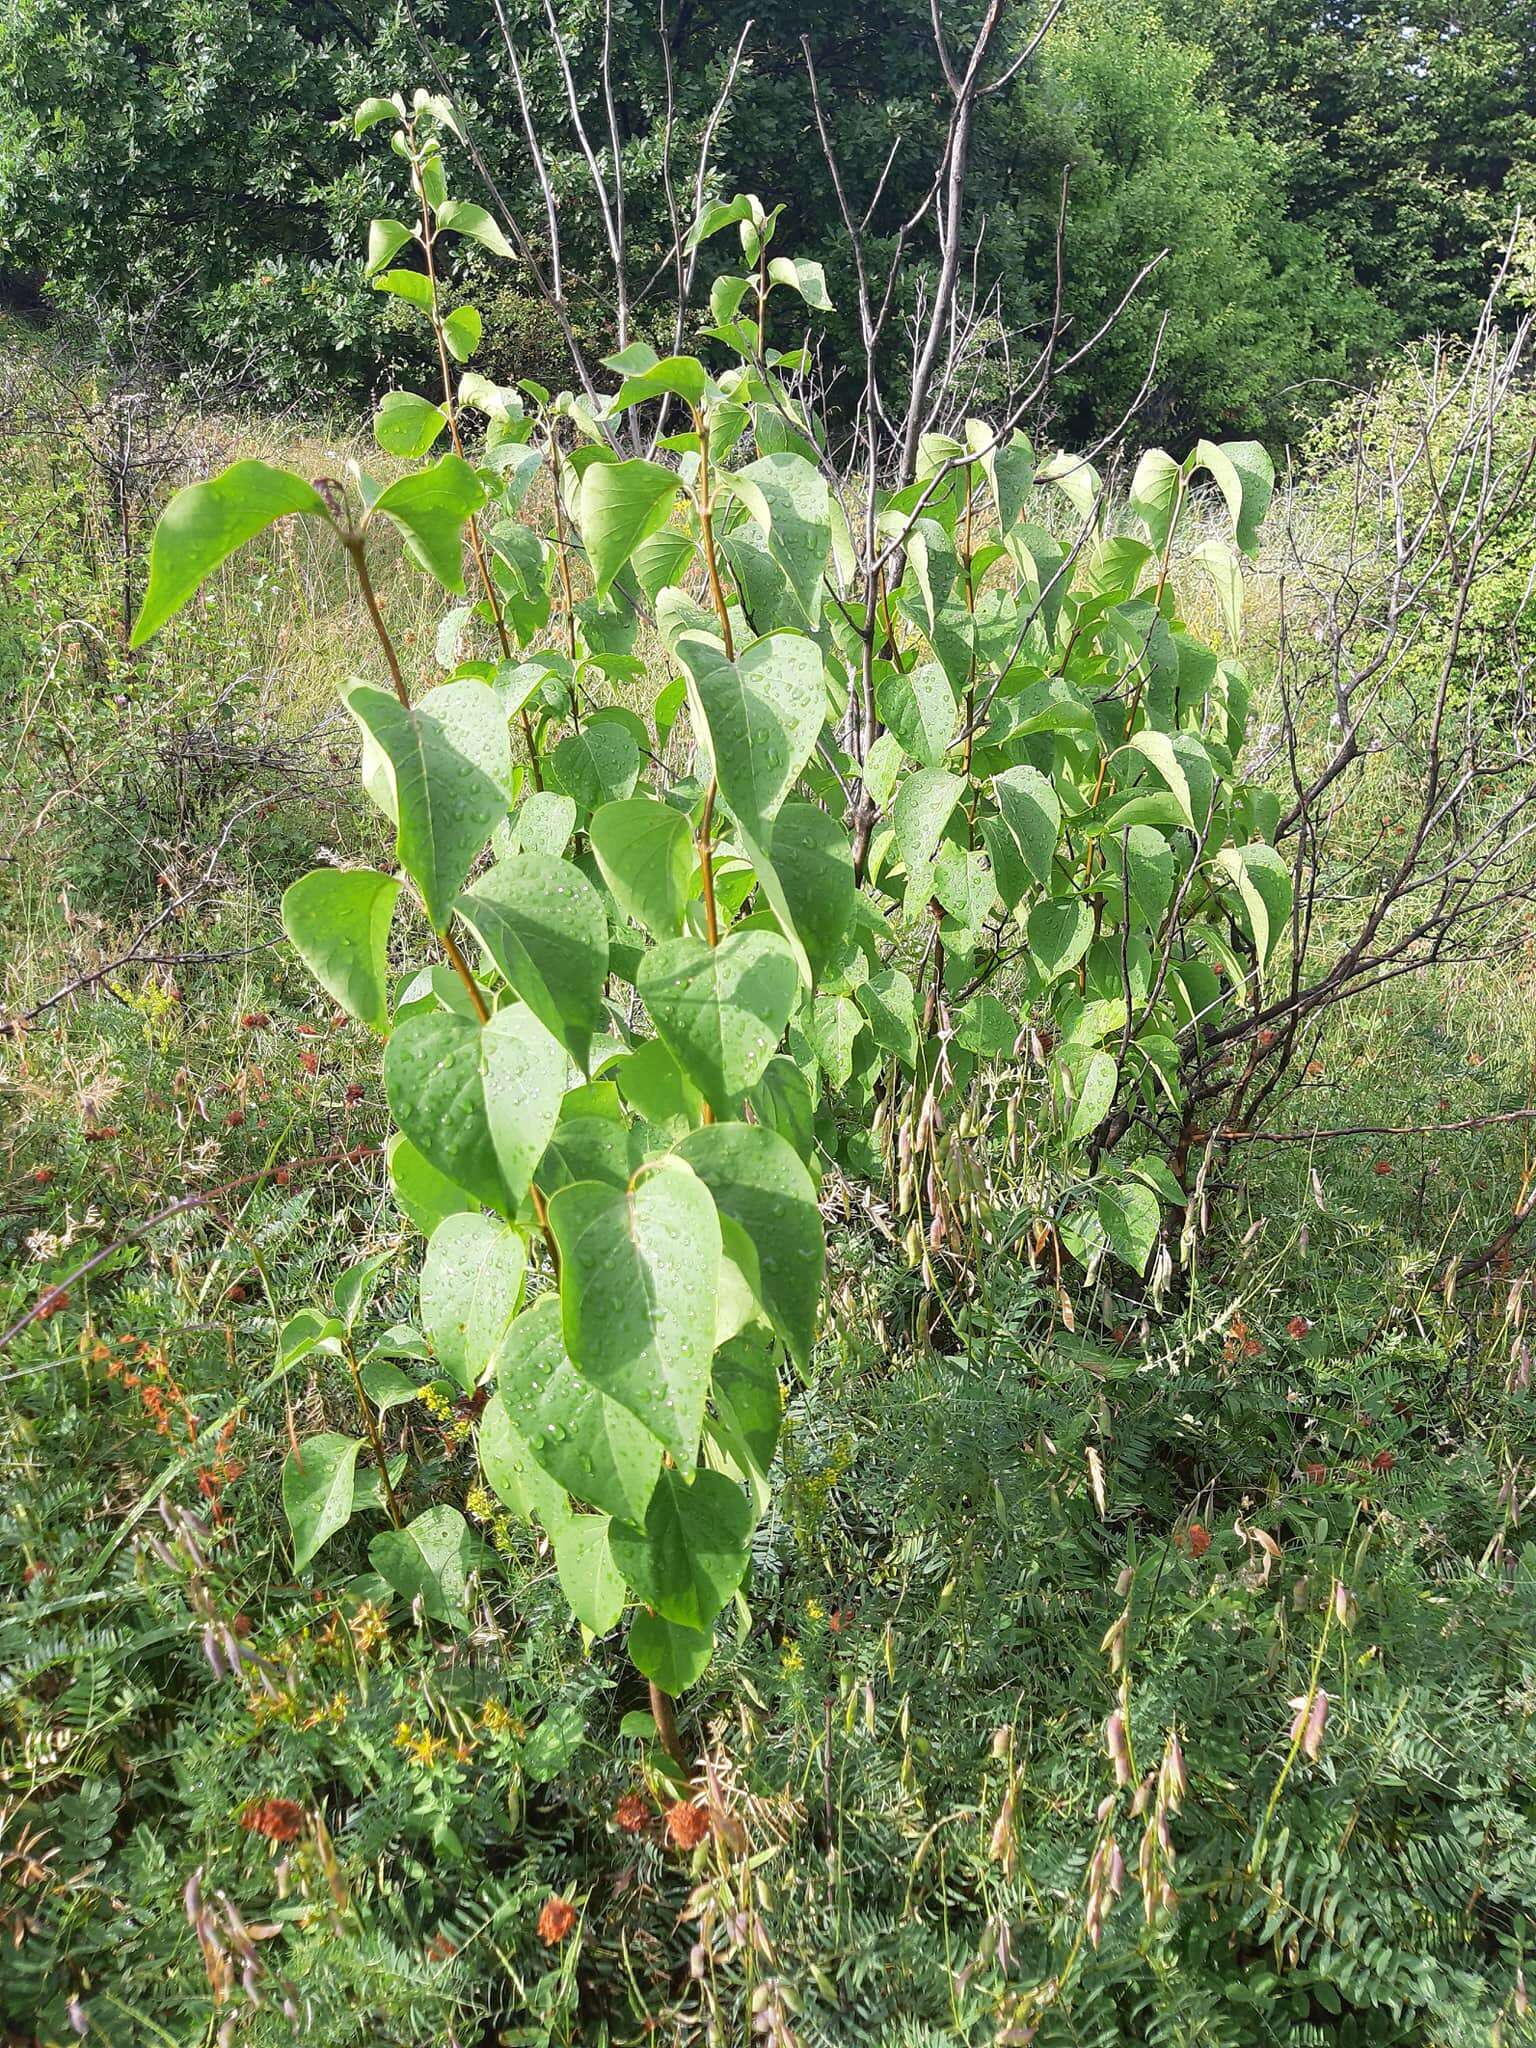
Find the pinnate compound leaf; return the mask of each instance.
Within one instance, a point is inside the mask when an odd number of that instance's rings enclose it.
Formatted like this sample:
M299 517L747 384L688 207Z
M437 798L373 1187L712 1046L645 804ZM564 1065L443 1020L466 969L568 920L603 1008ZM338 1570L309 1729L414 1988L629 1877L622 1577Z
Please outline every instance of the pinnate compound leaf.
M400 884L397 879L368 870L317 869L292 884L282 897L281 916L290 941L320 985L352 1016L380 1033L388 1026L388 935Z
M442 1367L466 1393L476 1388L518 1311L527 1262L524 1240L503 1221L483 1214L463 1213L447 1217L432 1234L422 1271L420 1287L422 1323Z
M362 1447L358 1440L331 1432L307 1437L285 1459L282 1476L282 1502L293 1540L295 1570L303 1570L329 1538L348 1523L353 1510L357 1457Z
M737 1590L746 1572L754 1516L742 1488L721 1473L699 1468L688 1485L674 1467L661 1473L642 1525L614 1521L608 1539L614 1560L626 1583L652 1611L678 1626L703 1631Z
M152 541L148 582L131 638L133 648L142 645L184 605L210 573L235 550L280 518L299 514L329 519L328 507L313 486L296 475L255 459L235 463L213 479L185 486L173 495L157 523Z
M721 1253L719 1221L708 1188L682 1162L663 1159L628 1191L588 1181L559 1190L548 1202L549 1223L560 1254L560 1300L566 1353L581 1377L632 1413L680 1463L689 1464L696 1453L713 1350Z

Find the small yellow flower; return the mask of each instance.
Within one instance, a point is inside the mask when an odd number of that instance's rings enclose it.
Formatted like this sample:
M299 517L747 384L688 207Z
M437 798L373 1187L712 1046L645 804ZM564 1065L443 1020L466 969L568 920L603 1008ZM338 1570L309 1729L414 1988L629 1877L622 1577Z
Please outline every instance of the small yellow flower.
M814 1598L810 1598L805 1601L805 1613L810 1620L819 1622L826 1618L826 1611L822 1603Z
M788 1642L781 1651L780 1660L782 1669L787 1673L792 1673L803 1669L803 1654L797 1642Z

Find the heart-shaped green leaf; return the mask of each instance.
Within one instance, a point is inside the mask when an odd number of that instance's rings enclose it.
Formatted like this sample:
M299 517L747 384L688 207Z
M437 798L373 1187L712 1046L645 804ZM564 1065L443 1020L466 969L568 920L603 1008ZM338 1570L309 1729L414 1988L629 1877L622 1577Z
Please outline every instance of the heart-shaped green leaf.
M676 1468L667 1468L658 1479L642 1525L615 1521L609 1531L610 1550L624 1580L645 1604L669 1622L692 1629L705 1630L739 1586L747 1568L754 1516L741 1487L720 1473L700 1468L686 1486Z
M508 986L584 1062L590 1037L604 1022L603 986L608 972L608 923L600 896L586 876L570 861L532 852L501 860L475 882L457 906L481 939Z
M635 983L660 1035L689 1079L701 1089L718 1115L731 1116L764 1072L782 1037L798 988L798 973L792 953L782 936L762 929L730 932L715 949L689 936L665 942L643 957Z
M282 1476L282 1502L293 1538L295 1570L303 1570L330 1536L346 1525L352 1514L357 1460L361 1445L358 1440L333 1433L322 1433L304 1439L285 1459Z
M460 1512L449 1505L440 1505L427 1509L403 1529L381 1531L369 1545L369 1560L375 1570L409 1603L419 1602L426 1615L457 1628L468 1626L468 1580L478 1563L479 1545Z
M813 1181L800 1158L783 1138L762 1126L717 1121L686 1136L676 1150L711 1191L718 1213L741 1225L757 1254L761 1305L793 1358L804 1369L809 1363L824 1270L824 1234Z
M453 593L464 593L463 535L468 519L484 505L485 492L473 468L460 456L450 451L429 468L408 473L385 488L374 502L370 513L388 519L404 537L407 549L420 566Z
M281 916L289 939L316 979L349 1014L381 1033L388 1026L388 935L400 884L397 879L365 869L343 870L327 868L313 871L292 884L282 897Z
M804 634L780 631L751 643L730 662L717 642L701 634L684 633L676 650L688 676L691 698L709 748L723 801L747 833L760 844L771 847L772 821L812 755L827 712L822 651Z
M660 940L680 934L695 867L693 840L687 818L675 807L642 795L601 806L591 818L590 842L604 879L620 908Z
M679 481L676 473L646 459L617 462L591 461L582 473L577 499L576 518L593 576L596 596L600 599L639 544L666 525L677 496Z
M697 1448L714 1340L720 1260L720 1228L712 1198L702 1181L679 1161L662 1160L629 1191L584 1182L559 1190L548 1203L549 1224L559 1251L562 1324L566 1353L582 1377L638 1418L679 1462L691 1463Z
M496 1014L486 1026L441 1010L410 1017L396 1027L385 1053L384 1076L389 1107L407 1137L430 1164L468 1194L507 1215L515 1213L555 1127L568 1070L566 1051L526 1007L514 1004Z
M522 1237L499 1219L482 1214L466 1213L448 1216L437 1228L429 1242L420 1283L421 1320L441 1366L467 1392L475 1389L517 1313L526 1267L526 1251Z
M496 1360L496 1380L508 1417L527 1443L535 1462L571 1495L608 1514L639 1522L643 1517L661 1465L662 1443L626 1409L580 1376L565 1354L559 1301L553 1294L545 1296L516 1318L501 1343Z
M510 747L506 718L492 689L477 680L463 680L438 687L413 706L405 706L391 693L367 684L352 684L343 695L347 707L383 759L396 827L398 858L419 887L433 930L445 931L455 897L498 820L507 814Z
M670 1696L677 1697L698 1681L708 1666L713 1649L713 1633L681 1627L655 1614L642 1612L633 1617L627 1639L627 1652L637 1670Z
M215 479L185 486L173 495L156 525L151 547L149 579L130 642L133 647L141 646L187 602L207 576L239 547L281 517L299 514L329 519L328 507L313 486L298 476L254 459L235 463Z

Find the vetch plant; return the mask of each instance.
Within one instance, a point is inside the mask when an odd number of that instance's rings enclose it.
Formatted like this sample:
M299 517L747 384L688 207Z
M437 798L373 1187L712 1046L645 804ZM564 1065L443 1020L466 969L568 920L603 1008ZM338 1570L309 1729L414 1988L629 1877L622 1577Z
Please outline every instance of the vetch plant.
M285 516L328 525L348 558L373 625L383 679L346 682L366 794L395 827L395 871L318 868L284 897L286 932L320 985L382 1039L392 1182L404 1217L425 1239L418 1324L363 1338L378 1259L342 1274L332 1306L289 1322L284 1355L334 1354L352 1382L363 1434L311 1437L289 1460L283 1491L301 1568L360 1510L384 1517L369 1560L397 1594L444 1624L462 1623L480 1547L456 1505L417 1505L388 1417L418 1390L398 1361L426 1363L475 1416L483 1474L508 1509L543 1526L572 1612L593 1638L621 1622L669 1748L683 1758L670 1701L700 1677L742 1594L780 1423L782 1371L808 1369L824 1277L823 1173L889 1177L916 1264L965 1242L953 1223L981 1074L1039 1138L1032 1244L1095 1267L1112 1258L1143 1276L1185 1191L1167 1162L1189 1047L1256 1000L1291 906L1271 802L1239 774L1248 692L1234 653L1206 645L1179 616L1168 569L1197 475L1213 481L1235 539L1203 550L1235 645L1240 571L1271 492L1269 461L1250 443L1143 458L1119 517L1088 460L1037 456L1012 421L919 436L915 475L888 489L876 468L840 474L807 386L808 348L768 345L828 304L820 268L774 251L779 216L748 195L701 210L689 247L734 231L744 264L715 278L696 355L625 347L602 398L492 385L469 368L481 331L473 306L444 310L441 264L454 241L509 255L495 218L447 189L453 109L421 94L363 104L358 132L386 121L409 176L413 218L373 222L367 261L377 287L418 310L430 335L441 389L388 394L373 424L382 449L417 466L385 485L363 471L312 481L251 461L176 494L158 527L136 643L156 632L236 547ZM389 537L454 600L436 641L442 680L413 697L375 588ZM661 680L636 649L644 632L660 650Z

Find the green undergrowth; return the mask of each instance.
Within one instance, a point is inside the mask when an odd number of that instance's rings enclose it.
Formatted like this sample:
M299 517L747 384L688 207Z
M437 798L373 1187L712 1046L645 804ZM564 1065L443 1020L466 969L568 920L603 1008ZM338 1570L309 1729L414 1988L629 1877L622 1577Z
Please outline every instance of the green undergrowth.
M690 1847L672 1783L638 1730L645 1695L613 1643L584 1646L541 1542L477 1487L467 1413L419 1399L398 1417L416 1497L468 1508L493 1556L468 1634L318 1592L291 1564L278 1487L294 1437L356 1422L344 1372L316 1359L274 1372L276 1328L350 1260L401 1246L376 1145L385 1130L376 1052L277 945L276 898L322 843L359 853L372 843L328 758L337 731L319 682L349 626L310 566L275 553L146 667L113 640L110 549L79 573L77 523L14 565L58 479L34 442L1 515L6 832L4 1009L22 1014L116 953L196 875L232 816L227 859L145 954L50 1007L0 1047L1 1306L7 1323L53 1297L0 1358L0 2030L10 2044L421 2044L715 2042L926 2048L935 2043L1474 2044L1529 2039L1524 1970L1536 1884L1530 1717L1536 1698L1536 1552L1526 1540L1533 1451L1522 1246L1446 1299L1445 1262L1494 1238L1523 1184L1523 1127L1230 1147L1212 1176L1210 1230L1160 1308L1103 1290L1075 1300L1073 1329L1006 1229L924 1290L877 1214L831 1212L832 1299L811 1369L795 1386L742 1619L685 1718L714 1825ZM1392 985L1335 1017L1271 1129L1447 1123L1522 1107L1533 1055L1524 973L1502 964ZM262 601L269 635L232 696L213 686ZM215 2008L197 1919L237 1961L232 1999ZM326 1586L365 1568L366 1532L336 1536ZM150 1214L198 1192L207 1198L69 1277ZM404 1255L388 1262L380 1311L408 1316ZM1113 1841L1124 1872L1101 1916L1089 1910ZM166 743L187 731L214 740L191 764ZM575 1914L560 1940L541 1939L552 1899ZM1125 1786L1105 1730L1125 1712Z

